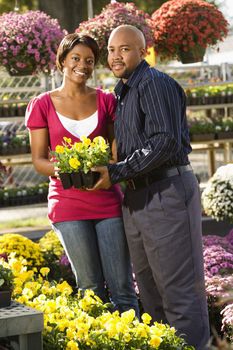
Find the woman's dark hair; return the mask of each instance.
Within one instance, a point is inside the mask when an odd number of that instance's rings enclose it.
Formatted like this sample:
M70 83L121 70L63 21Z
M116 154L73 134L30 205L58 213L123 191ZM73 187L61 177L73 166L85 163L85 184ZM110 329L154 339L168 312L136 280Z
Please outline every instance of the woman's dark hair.
M76 45L81 44L85 45L91 49L94 55L95 61L95 65L97 64L99 57L99 48L97 42L91 37L87 35L82 35L77 33L73 33L65 36L62 40L58 48L57 52L56 61L56 65L60 72L64 71L63 70L63 64L62 64L65 59L67 55Z

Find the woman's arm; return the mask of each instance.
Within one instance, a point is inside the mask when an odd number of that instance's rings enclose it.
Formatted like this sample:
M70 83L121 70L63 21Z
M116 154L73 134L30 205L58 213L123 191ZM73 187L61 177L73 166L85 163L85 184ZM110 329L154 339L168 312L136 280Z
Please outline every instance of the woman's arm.
M49 136L47 128L42 129L30 130L30 140L32 157L32 161L34 166L37 171L38 172L44 175L49 176L55 176L55 174L54 163L49 160Z

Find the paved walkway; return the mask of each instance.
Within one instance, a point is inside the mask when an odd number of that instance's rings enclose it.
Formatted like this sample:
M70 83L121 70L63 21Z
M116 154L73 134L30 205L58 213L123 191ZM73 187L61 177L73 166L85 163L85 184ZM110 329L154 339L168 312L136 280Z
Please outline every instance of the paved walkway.
M43 217L47 217L47 203L41 203L37 204L34 204L22 206L8 207L4 208L0 208L0 221L1 223L9 221L16 220L34 218Z
M47 218L47 203L40 203L36 204L21 206L9 207L0 209L0 223L6 223L7 228L7 222L14 220L27 219L44 217ZM27 237L35 241L37 241L47 232L51 229L50 225L44 226L27 227L0 229L0 235L8 233L17 233Z

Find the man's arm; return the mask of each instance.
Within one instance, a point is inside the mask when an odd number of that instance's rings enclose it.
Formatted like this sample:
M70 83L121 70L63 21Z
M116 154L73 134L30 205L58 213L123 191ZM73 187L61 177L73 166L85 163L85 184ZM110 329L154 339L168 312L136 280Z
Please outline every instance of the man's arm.
M181 145L181 120L182 116L185 112L185 98L182 91L174 81L165 80L161 78L160 80L154 80L144 86L140 92L140 105L142 112L145 116L145 131L148 137L143 148L136 150L122 161L114 164L110 164L106 167L94 168L98 171L102 174L94 189L107 188L112 184L134 177L140 174L140 176L147 173L156 168L158 168L179 152Z
M136 150L122 161L115 164L107 165L112 183L116 183L125 179L133 178L138 175L142 175L149 172L154 169L160 167L180 151L181 147L181 121L185 113L185 96L181 88L173 81L165 80L161 78L160 80L154 80L144 86L140 92L140 107L145 119L145 133L148 137L144 143L144 147Z

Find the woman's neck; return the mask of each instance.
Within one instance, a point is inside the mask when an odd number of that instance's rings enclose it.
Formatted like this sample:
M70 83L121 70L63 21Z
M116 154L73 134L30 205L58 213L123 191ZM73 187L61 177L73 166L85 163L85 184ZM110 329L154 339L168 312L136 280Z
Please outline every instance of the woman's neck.
M61 85L58 89L59 92L63 95L69 97L73 97L79 95L83 95L87 94L90 89L89 87L84 84L80 85L75 84L71 82L67 82L63 80L62 84Z

